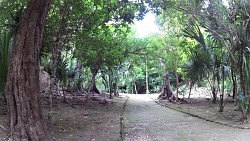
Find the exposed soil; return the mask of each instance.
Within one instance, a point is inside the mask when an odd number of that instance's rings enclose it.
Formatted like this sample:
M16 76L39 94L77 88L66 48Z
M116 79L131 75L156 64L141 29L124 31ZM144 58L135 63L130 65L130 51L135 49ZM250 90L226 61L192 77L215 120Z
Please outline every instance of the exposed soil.
M223 134L229 132L238 140L241 136L248 135L248 132L243 132L242 128L250 128L250 123L243 123L240 121L241 117L240 111L236 110L237 107L230 97L226 97L224 112L219 112L219 104L212 104L212 100L208 100L210 95L204 92L196 91L191 96L193 97L182 104L165 101L156 100L158 95L154 94L144 95L128 95L130 97L126 107L127 96L123 94L121 97L110 100L108 99L108 95L92 95L92 99L84 106L85 97L83 94L77 93L67 93L67 102L65 103L61 97L54 98L53 117L53 121L50 123L46 121L49 129L48 131L55 141L109 141L126 140L130 141L139 140L147 141L156 140L201 140L209 140L213 138L207 135L210 131L217 139L226 140L226 138ZM8 121L6 108L0 107L0 141L7 140L7 125ZM48 98L44 95L42 98L42 105L45 120L47 118L48 108ZM179 113L155 104L153 100L160 104L188 114L192 116L184 115ZM167 139L161 134L169 134L169 138ZM192 117L199 117L201 120ZM208 124L212 122L216 124Z
M6 105L2 103L4 106L0 106L0 141L8 140L7 139L7 132L8 134L7 130L8 128L6 127L8 127L7 123L8 123L7 113L7 109L5 107Z
M230 141L249 141L248 137L250 134L249 129L241 129L213 122L209 122L206 120L192 116L189 114L185 114L169 108L164 107L154 102L151 97L155 98L159 95L150 95L152 94L144 95L134 95L130 94L126 109L125 116L125 126L126 136L125 141ZM172 104L175 106L177 104Z
M242 120L242 116L241 113L237 108L237 107L234 102L229 102L225 105L224 110L224 112L219 112L219 105L217 104L212 104L212 102L211 100L199 99L190 99L189 98L188 103L178 104L165 101L157 101L161 104L165 106L191 115L197 117L201 118L208 121L216 122L230 126L232 126L240 128L250 128L250 124L246 122L242 123L241 118Z
M201 118L208 121L219 123L224 125L229 126L240 128L244 128L242 129L249 128L250 130L250 124L249 119L243 123L242 120L242 115L240 111L239 112L239 107L237 103L231 97L227 95L225 96L224 105L224 110L223 112L219 112L219 100L215 103L216 104L212 103L212 98L210 94L208 93L203 89L199 88L193 92L190 99L189 100L186 96L184 99L186 100L183 102L170 102L167 100L156 100L156 102L160 104L173 109L179 111L189 114L193 116Z
M93 100L89 100L87 104L83 104L85 100L85 96L80 94L67 94L67 103L63 102L62 98L58 98L54 99L53 112L53 119L52 124L46 121L49 129L48 131L51 135L55 141L95 141L93 140L102 141L116 141L121 139L120 128L120 119L122 115L123 110L123 106L126 100L126 97L120 97L109 100L106 95L100 97L95 95ZM5 108L1 109L0 118L0 126L4 127L0 128L0 140L7 140L7 130L5 131L3 128L7 129L7 123L8 123L7 116L7 112ZM42 104L44 116L45 120L47 118L48 108L48 98L43 96L42 100ZM106 102L103 102L104 98Z

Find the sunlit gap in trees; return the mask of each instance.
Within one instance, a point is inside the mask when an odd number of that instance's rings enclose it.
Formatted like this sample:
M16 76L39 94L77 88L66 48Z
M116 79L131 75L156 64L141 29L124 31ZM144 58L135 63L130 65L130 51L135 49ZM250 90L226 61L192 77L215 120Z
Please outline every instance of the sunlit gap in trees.
M228 9L229 7L229 0L222 0L223 5L227 7ZM203 8L207 8L209 4L209 1L207 1L209 0L205 1L205 4Z
M148 36L155 33L159 33L159 29L157 25L155 24L156 18L155 14L151 13L147 13L142 21L135 21L133 26L134 26L136 32L135 36L141 38Z

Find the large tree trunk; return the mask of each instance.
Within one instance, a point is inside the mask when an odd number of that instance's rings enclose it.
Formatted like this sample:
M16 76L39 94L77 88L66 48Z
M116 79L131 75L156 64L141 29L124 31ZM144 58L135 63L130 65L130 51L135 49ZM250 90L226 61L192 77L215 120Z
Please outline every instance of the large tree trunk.
M95 78L97 74L99 69L91 69L92 77L93 81L92 79L92 84L90 88L90 92L94 92L98 94L101 94L99 90L97 89L96 84Z
M170 84L169 79L169 75L167 71L163 76L164 76L164 83L163 90L160 96L158 97L161 99L172 99L173 98L173 94Z
M42 40L42 36L45 24L45 20L48 12L51 0L30 0L26 9L23 17L16 33L16 37L13 42L9 68L6 90L7 94L7 98L9 115L10 128L11 140L20 141L20 140L25 141L46 141L50 140L45 128L46 128L43 119L41 110L39 94L40 94L39 83L39 56L41 45Z

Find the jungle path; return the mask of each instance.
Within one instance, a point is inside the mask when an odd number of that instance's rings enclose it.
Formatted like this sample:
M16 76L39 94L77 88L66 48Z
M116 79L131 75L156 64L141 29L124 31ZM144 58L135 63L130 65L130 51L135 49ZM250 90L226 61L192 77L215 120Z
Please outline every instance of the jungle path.
M129 98L125 108L125 117L124 121L125 131L125 141L249 141L250 131L249 129L239 129L231 127L224 126L220 124L210 122L179 112L157 104L152 98L158 97L155 95L139 95L127 94Z

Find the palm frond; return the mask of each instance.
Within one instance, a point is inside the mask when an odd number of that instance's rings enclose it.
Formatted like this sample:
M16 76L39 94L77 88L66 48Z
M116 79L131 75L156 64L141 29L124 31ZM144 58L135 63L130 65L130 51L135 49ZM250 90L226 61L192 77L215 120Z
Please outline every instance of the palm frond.
M194 39L202 46L200 47L206 48L206 44L205 39L198 24L191 20L189 20L188 24L187 24L185 29L183 30L184 36L188 37L192 39Z
M200 51L193 52L191 56L191 61L186 63L183 68L186 73L188 79L189 78L192 82L196 82L200 81L208 76L208 74L211 70L212 69L211 56L209 52L204 50L198 50Z

